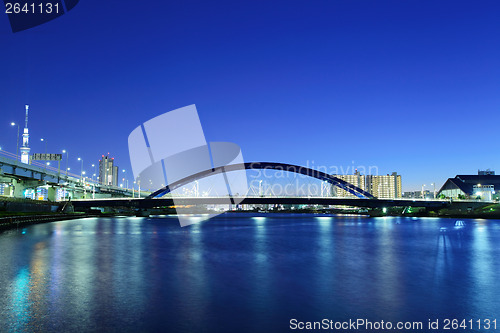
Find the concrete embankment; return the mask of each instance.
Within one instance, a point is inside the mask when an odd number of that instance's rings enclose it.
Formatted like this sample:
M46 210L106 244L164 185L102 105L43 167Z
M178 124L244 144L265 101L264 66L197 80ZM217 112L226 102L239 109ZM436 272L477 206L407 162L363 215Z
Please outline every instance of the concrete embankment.
M61 203L52 203L48 202L31 200L23 199L8 199L2 198L0 201L0 212L36 212L41 214L45 213L56 212L59 207L60 207Z
M41 215L26 215L14 216L0 217L0 230L12 229L21 228L30 225L34 224L52 222L59 221L76 219L95 216L96 215L84 214L51 214Z

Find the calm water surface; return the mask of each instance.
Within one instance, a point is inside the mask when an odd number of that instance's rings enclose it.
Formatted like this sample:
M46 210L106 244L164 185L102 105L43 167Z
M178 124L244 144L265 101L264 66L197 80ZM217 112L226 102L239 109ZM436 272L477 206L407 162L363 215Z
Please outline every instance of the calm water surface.
M295 318L300 321L318 321L326 318L336 321L363 318L373 321L422 321L426 326L429 319L500 319L500 220L465 220L465 228L454 227L456 219L339 217L306 215L223 215L204 223L181 228L174 217L140 218L94 218L43 224L0 233L0 332L69 332L73 331L130 332L143 331L162 332L290 332L290 319Z

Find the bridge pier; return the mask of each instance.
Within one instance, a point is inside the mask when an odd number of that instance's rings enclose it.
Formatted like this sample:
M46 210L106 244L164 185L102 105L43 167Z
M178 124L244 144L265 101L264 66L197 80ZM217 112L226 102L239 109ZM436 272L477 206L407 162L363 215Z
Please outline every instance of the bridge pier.
M55 202L56 200L57 193L57 189L55 187L51 186L52 187L48 187L47 197L48 201L50 201Z
M17 198L23 198L24 196L24 191L29 188L35 188L43 184L43 182L36 180L24 180L12 179L13 191L13 196Z
M12 181L13 189L13 197L18 198L22 198L24 193L24 191L27 187L23 185L22 181L18 181L17 179L13 179Z

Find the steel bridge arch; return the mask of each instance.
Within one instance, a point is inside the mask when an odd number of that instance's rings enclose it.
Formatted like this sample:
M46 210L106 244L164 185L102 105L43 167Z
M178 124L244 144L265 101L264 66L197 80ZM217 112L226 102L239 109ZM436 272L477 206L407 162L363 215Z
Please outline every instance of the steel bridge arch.
M317 170L301 166L284 163L272 162L250 162L244 163L232 164L209 169L192 175L179 180L156 191L144 199L150 199L162 196L176 189L196 180L197 180L225 172L247 170L272 170L285 171L304 175L324 181L325 181L350 193L360 198L376 199L374 196L354 185L339 178Z

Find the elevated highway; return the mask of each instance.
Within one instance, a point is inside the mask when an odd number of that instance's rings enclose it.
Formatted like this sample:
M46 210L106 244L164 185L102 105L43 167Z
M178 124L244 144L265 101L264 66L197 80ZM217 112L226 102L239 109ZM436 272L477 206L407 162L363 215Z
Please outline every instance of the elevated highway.
M82 182L82 179L77 175L61 172L56 168L38 163L26 164L14 159L0 155L0 183L10 184L9 188L12 192L8 196L19 198L23 197L23 193L26 189L44 186L48 186L48 196L50 201L56 201L56 197L55 193L58 188L63 188L70 194L71 198L81 198L87 194L87 197L93 195L97 197L118 197L132 196L132 191L113 186L107 186L94 182L88 181Z

